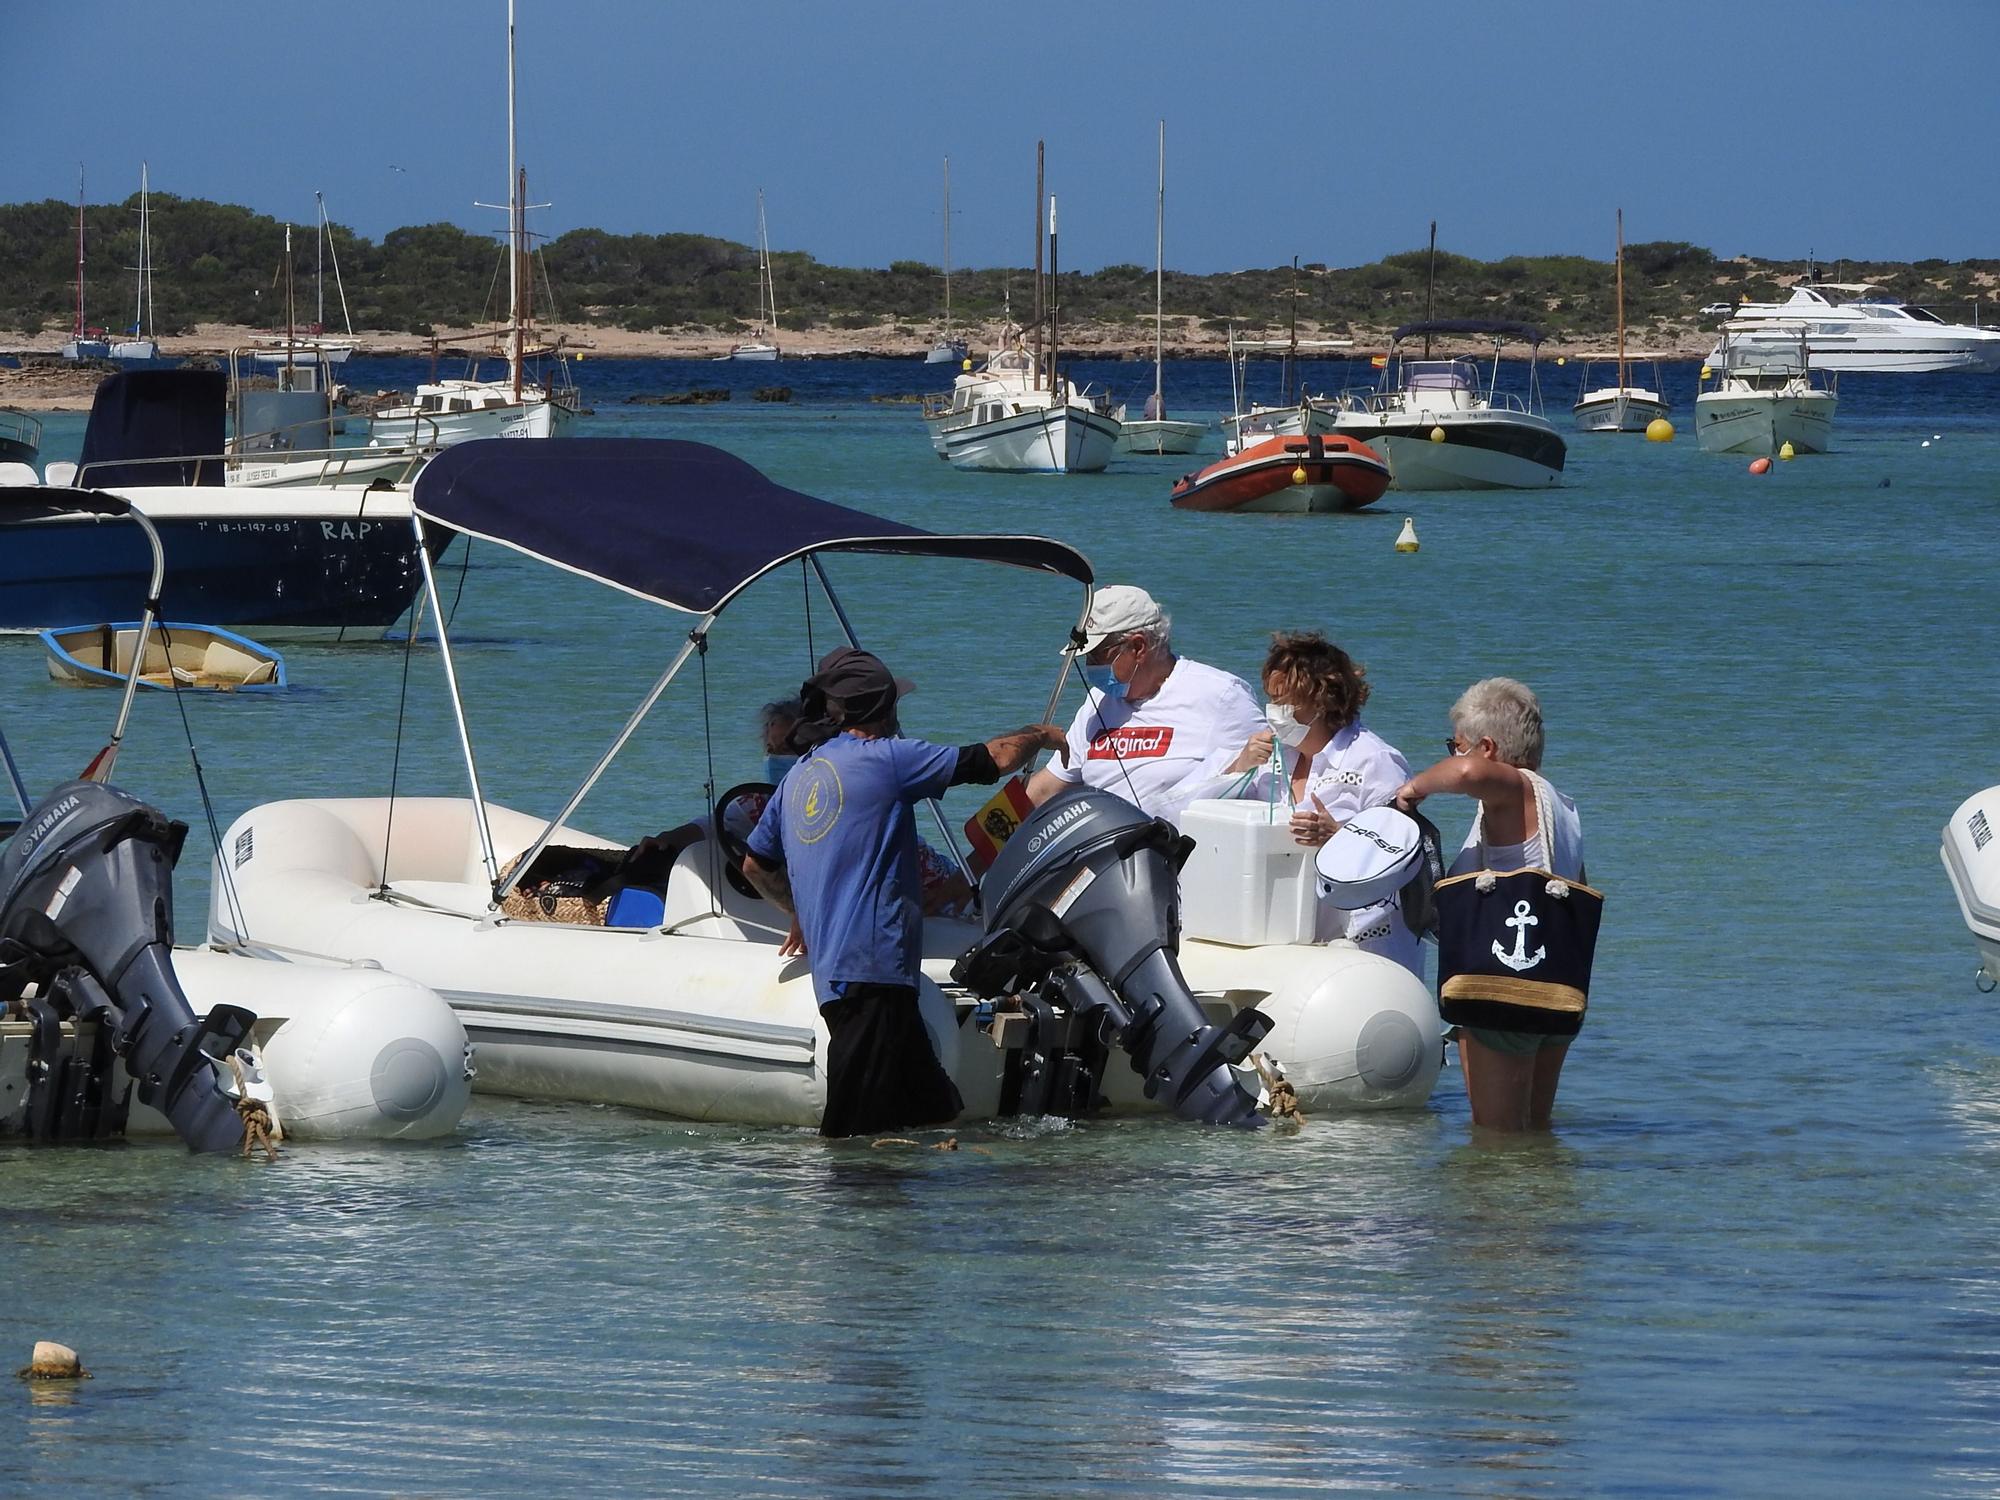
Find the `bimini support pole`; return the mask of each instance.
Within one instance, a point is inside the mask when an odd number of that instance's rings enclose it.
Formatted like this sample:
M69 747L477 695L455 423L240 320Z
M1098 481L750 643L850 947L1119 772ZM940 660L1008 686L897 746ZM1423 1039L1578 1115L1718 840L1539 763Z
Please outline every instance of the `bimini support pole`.
M926 805L943 840L960 872L970 885L976 889L979 882L952 832L937 799L926 799ZM844 608L832 588L817 554L810 556L811 566L834 613L844 636L850 646L860 650L859 642Z
M1079 658L1081 645L1086 638L1087 623L1094 596L1094 586L1085 584L1082 611L1072 632L1072 645L1080 649L1076 652L1067 652L1062 655L1062 664L1044 712L1043 722L1054 723L1064 688L1073 667Z
M473 805L474 824L479 836L482 859L491 884L498 881L496 856L448 635L447 612L443 608L421 518L413 510L412 520L425 587L435 621L448 688L468 775ZM384 847L384 879L386 883L391 850Z
M494 876L496 905L513 889L557 831L575 811L639 727L689 658L705 645L707 633L717 617L713 613L702 616L668 666L646 695L609 747L595 764L582 783L516 862L504 883Z
M165 564L163 543L152 521L134 505L126 512L145 534L151 555L151 569L145 602L134 642L130 669L123 685L114 727L109 742L92 760L78 779L107 784L113 773L118 753L127 730L139 679L143 673L147 648L160 613ZM115 657L104 665L110 670L116 669Z

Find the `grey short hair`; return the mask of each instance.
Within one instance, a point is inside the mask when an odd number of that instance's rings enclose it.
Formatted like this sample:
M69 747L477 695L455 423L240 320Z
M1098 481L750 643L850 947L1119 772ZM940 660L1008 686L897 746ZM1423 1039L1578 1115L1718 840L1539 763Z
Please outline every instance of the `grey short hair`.
M1454 731L1468 742L1487 737L1494 741L1500 760L1514 766L1538 771L1542 762L1545 740L1541 707L1535 693L1523 683L1507 677L1491 677L1475 683L1463 692L1450 712Z
M1171 616L1162 608L1156 621L1146 626L1127 632L1128 638L1138 638L1146 641L1150 650L1158 653L1170 650L1171 636Z

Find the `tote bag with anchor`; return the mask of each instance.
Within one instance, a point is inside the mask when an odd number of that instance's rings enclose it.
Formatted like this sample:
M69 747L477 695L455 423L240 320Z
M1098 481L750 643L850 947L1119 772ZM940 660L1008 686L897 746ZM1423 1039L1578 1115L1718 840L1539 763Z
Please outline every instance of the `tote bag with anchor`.
M1482 868L1438 881L1435 892L1439 947L1439 997L1442 1016L1448 1024L1560 1036L1574 1035L1582 1028L1604 893L1541 867L1501 873L1489 869L1482 817L1474 835ZM1553 799L1543 778L1530 772L1543 848L1551 860L1556 836Z

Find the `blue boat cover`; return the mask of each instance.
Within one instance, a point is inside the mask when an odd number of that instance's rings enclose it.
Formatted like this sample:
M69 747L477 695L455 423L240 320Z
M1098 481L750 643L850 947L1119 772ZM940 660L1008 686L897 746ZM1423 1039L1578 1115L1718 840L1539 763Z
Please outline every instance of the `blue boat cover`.
M219 370L128 370L108 377L95 393L79 460L79 472L91 487L155 485L220 485L225 481L222 463L136 463L131 460L215 457L224 452L228 378Z
M818 499L774 483L747 462L723 450L691 441L644 439L488 439L452 445L424 466L414 487L413 506L421 517L670 607L695 614L716 614L747 586L780 564L821 551L969 558L1039 570L1090 583L1092 572L1084 556L1057 540L1018 535L941 535Z
M1496 336L1517 339L1537 347L1545 337L1538 327L1515 321L1486 319L1447 319L1415 322L1398 327L1392 334L1392 342L1399 342L1409 337L1427 334L1458 334Z

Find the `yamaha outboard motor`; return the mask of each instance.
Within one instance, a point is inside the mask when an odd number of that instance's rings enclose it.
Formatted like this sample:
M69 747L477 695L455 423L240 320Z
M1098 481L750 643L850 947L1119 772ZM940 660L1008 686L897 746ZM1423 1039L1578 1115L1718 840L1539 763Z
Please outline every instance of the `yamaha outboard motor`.
M119 789L76 780L61 786L32 811L0 854L0 1010L22 1001L34 1026L28 1097L20 1121L2 1121L41 1141L116 1135L123 1127L128 1096L112 1097L112 1059L121 1057L142 1101L160 1111L192 1150L233 1151L243 1140L242 1120L221 1087L217 1061L241 1043L256 1018L237 1006L216 1006L205 1021L197 1019L172 970L172 874L187 828ZM72 1052L59 1032L62 1020L95 1024L96 1045ZM32 982L37 994L23 1002L23 991Z
M1224 1026L1210 1023L1178 967L1179 907L1178 872L1193 844L1169 825L1105 791L1082 790L1052 799L1014 833L981 882L986 936L954 966L954 978L984 998L1014 997L1026 1017L1024 1044L1009 1073L1003 1105L1018 1113L1082 1114L1098 1103L1098 1085L1111 1043L1123 1047L1144 1079L1144 1093L1186 1118L1213 1124L1260 1125L1256 1099L1238 1080L1231 1066L1243 1060L1272 1024L1256 1009L1240 1011Z

